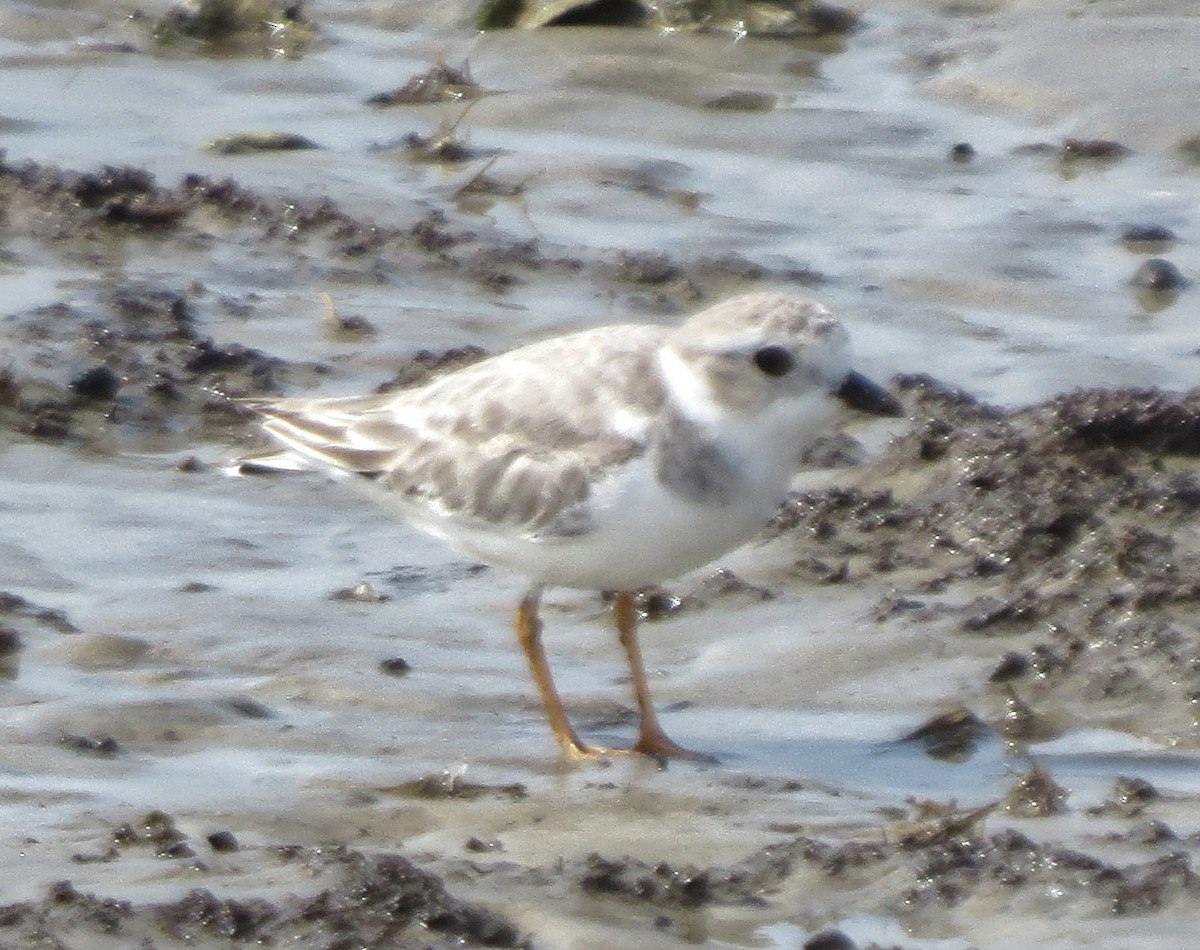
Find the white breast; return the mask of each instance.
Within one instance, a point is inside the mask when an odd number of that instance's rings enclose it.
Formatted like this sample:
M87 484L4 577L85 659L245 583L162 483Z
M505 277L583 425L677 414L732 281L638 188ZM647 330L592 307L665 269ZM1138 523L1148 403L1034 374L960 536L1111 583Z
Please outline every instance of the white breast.
M591 502L592 530L580 536L565 538L534 538L475 530L461 523L424 525L463 552L546 585L588 589L628 590L669 580L710 562L753 537L776 510L788 490L804 442L803 433L819 431L831 412L828 398L814 396L811 407L782 421L767 414L745 421L723 436L742 456L742 476L730 503L721 505L698 504L668 490L656 479L649 455L641 457L595 487Z

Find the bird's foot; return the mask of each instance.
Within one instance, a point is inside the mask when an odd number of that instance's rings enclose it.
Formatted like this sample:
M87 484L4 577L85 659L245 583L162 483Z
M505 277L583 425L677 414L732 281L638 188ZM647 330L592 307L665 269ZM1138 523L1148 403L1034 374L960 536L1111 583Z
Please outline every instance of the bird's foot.
M583 743L577 739L560 743L562 750L567 758L576 761L599 761L618 756L642 755L659 760L677 759L715 765L719 760L710 754L693 751L676 743L660 731L643 732L632 746L624 747L612 747Z
M643 731L635 744L631 747L631 751L659 759L679 759L708 764L716 764L719 760L711 754L694 751L681 746L660 731Z

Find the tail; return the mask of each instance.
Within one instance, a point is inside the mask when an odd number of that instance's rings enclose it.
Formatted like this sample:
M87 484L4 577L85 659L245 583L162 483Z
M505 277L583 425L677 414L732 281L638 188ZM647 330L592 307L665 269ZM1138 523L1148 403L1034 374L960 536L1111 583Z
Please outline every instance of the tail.
M282 400L246 399L237 401L260 416L262 429L282 446L284 450L238 459L233 466L238 474L258 474L282 471L323 470L336 475L352 474L370 478L378 477L392 453L391 449L364 443L364 439L355 437L351 420L345 413L365 402L360 396L344 399L296 399Z

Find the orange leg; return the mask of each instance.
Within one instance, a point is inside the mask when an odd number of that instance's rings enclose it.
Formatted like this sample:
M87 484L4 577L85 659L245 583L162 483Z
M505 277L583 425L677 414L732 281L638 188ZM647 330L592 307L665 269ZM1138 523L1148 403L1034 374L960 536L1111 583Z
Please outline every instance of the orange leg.
M528 662L533 679L539 691L555 738L564 754L571 758L580 759L598 758L609 750L593 748L581 742L571 725L554 684L541 641L542 625L538 616L541 588L534 588L526 594L517 607L515 618L515 625L518 639Z
M658 722L650 695L636 634L636 614L631 593L623 592L617 594L613 609L621 643L628 660L640 715L640 727L638 741L630 748L613 748L586 744L581 741L571 725L553 680L541 641L542 625L538 616L541 588L532 588L518 604L515 616L516 633L542 700L554 736L565 756L574 759L595 759L624 754L642 754L657 758L685 758L699 761L716 762L713 757L685 749L667 737Z
M637 636L637 618L633 592L622 591L616 594L612 609L619 636L619 640L627 658L640 717L639 737L630 751L660 758L679 758L710 762L717 761L713 756L689 750L677 744L666 735L657 719L646 676Z

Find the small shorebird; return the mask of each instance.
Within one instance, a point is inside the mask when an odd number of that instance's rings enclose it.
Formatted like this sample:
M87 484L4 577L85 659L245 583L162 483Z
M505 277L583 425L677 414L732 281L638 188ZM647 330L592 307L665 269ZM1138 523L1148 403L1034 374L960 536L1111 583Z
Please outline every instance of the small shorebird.
M467 556L526 577L530 585L516 608L515 627L556 740L566 756L589 758L621 752L704 759L667 738L654 711L637 639L634 592L704 565L746 541L763 526L784 499L804 449L831 426L839 400L875 414L900 414L896 398L851 369L847 332L820 304L780 294L758 293L726 300L676 326L614 325L557 337L483 360L412 389L362 397L249 401L291 462L359 476L390 509ZM628 749L610 749L582 742L569 722L544 654L538 610L542 590L549 585L616 592L612 612L630 670L640 717L639 737Z

